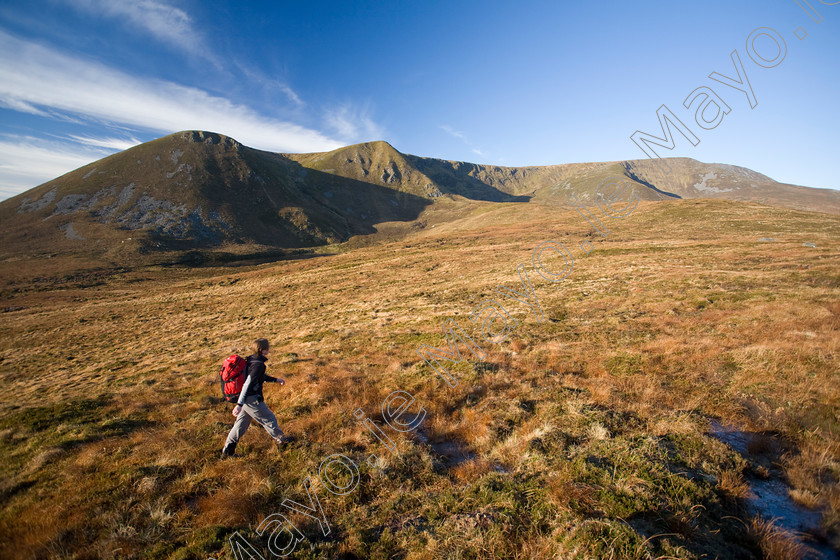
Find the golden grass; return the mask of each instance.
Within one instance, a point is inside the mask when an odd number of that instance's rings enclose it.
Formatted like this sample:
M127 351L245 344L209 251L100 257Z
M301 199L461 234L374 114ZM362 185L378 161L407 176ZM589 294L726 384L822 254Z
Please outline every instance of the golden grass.
M120 548L130 558L160 542L157 558L173 554L225 557L225 536L193 542L200 535L252 530L287 497L305 500L301 483L329 453L345 453L360 464L363 479L354 495L323 499L337 538L332 542L307 533L322 554L403 554L406 559L495 553L498 558L600 557L631 558L673 554L680 545L712 554L725 538L719 517L744 514L737 504L746 494L743 461L704 434L710 416L755 432L778 434L789 446L779 459L799 503L825 508L824 523L830 536L840 529L840 431L837 421L840 404L840 220L830 216L725 202L685 201L671 204L644 204L584 257L576 245L588 232L575 214L542 207L492 206L498 226L481 213L394 241L350 249L336 255L239 268L147 269L122 272L91 288L24 290L13 294L6 305L23 308L2 314L0 356L8 384L0 400L0 450L15 468L0 495L0 530L19 522L33 529L0 538L0 556L68 556L84 549L101 558ZM416 355L418 345L445 346L440 326L450 316L471 335L479 336L466 315L500 284L521 290L515 268L541 240L560 239L575 255L575 268L566 281L553 285L529 273L547 321L537 322L526 305L500 298L519 323L511 339L499 344L480 343L488 352L483 364L472 355L452 369L460 386L448 388ZM216 459L233 418L218 397L217 366L232 351L243 353L255 336L267 336L274 345L267 372L286 378L286 387L266 385L265 395L283 430L303 440L278 454L261 428L252 424L237 450L243 457L222 462ZM427 412L425 445L415 434L392 434L397 451L387 453L352 415L356 407L381 425L380 402L397 388L411 392ZM461 445L472 457L451 467L431 445L442 441ZM757 521L750 530L772 550L787 550L784 539ZM775 439L753 442L753 453L772 451ZM371 471L363 462L375 451L384 466ZM492 506L500 510L486 529L478 523ZM763 236L779 237L779 244L756 243ZM417 519L401 530L388 524ZM820 249L803 248L802 241L815 241ZM648 539L659 532L681 535Z
M754 537L758 540L762 553L767 560L801 560L806 558L806 549L792 534L779 528L770 521L769 521L757 517L752 519L749 527Z
M737 499L745 499L749 492L749 487L741 473L734 470L725 470L720 473L718 484L718 488L728 496Z

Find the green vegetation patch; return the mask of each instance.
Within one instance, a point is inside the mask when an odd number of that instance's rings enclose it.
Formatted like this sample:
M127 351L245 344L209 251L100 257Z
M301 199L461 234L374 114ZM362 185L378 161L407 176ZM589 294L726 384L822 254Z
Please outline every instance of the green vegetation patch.
M137 429L147 426L150 422L136 414L131 414L126 416L114 414L106 399L84 399L46 406L21 409L0 420L0 431L6 435L0 441L0 453L14 465L19 467L27 463L37 452L54 448L58 457L58 450L68 450L82 444L111 437L123 437Z

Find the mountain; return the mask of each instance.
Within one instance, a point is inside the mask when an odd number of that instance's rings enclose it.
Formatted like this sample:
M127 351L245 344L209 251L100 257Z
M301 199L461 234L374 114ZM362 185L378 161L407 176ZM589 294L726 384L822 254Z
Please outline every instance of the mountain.
M164 262L210 254L238 256L329 244L376 232L375 223L415 221L425 209L442 201L521 202L567 205L570 195L594 205L596 189L606 177L621 177L641 199L722 198L840 214L840 192L782 184L752 170L729 165L701 163L687 158L669 158L670 174L664 175L652 160L643 160L509 168L405 155L385 142L369 142L322 153L277 154L246 147L230 137L210 132L189 131L173 134L129 149L83 167L0 203L0 257L8 261L24 255L83 254L115 264Z
M130 257L145 263L168 258L164 255L200 249L228 250L248 253L260 248L292 248L336 243L353 235L374 233L373 224L386 220L413 220L430 200L391 187L325 173L278 154L251 149L226 136L207 132L188 131L164 137L107 157L0 203L0 234L3 255L76 252L100 254L112 262L121 262Z

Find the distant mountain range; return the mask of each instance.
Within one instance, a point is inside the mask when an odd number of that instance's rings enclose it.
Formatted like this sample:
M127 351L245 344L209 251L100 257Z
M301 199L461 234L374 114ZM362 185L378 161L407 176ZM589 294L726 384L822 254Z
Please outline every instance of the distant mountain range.
M64 175L0 203L0 259L20 255L86 253L117 263L129 257L144 262L167 261L173 253L207 250L245 254L256 250L283 250L341 242L355 235L375 233L374 224L386 221L411 221L440 199L565 205L572 194L585 203L594 204L594 193L605 177L621 176L641 199L722 198L840 214L840 192L779 183L759 173L732 165L706 164L687 158L668 158L672 172L665 176L652 160L641 160L526 167L503 167L434 159L400 153L386 142L363 143L324 153L280 154L251 149L224 135L196 130L173 134L117 153Z

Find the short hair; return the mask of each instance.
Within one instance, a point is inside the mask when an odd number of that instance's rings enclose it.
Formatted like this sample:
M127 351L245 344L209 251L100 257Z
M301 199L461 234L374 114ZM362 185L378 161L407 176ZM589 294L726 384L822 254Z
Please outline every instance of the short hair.
M258 355L264 350L269 350L269 341L265 338L259 338L254 340L251 347L254 353Z

